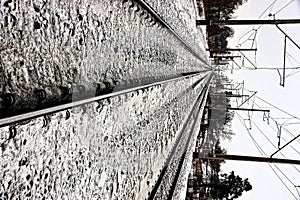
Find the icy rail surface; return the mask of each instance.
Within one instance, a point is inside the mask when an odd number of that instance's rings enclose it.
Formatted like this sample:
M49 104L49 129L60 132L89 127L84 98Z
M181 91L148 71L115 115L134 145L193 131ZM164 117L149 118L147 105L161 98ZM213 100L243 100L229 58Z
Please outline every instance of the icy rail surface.
M133 92L20 123L0 128L0 199L146 199L153 187L177 138L180 127L191 110L191 106L204 86L208 72L197 76L168 83ZM174 75L180 73L190 72L202 70L206 64L195 57L164 27L157 23L134 1L100 0L0 0L0 94L11 93L16 96L16 105L21 106L36 103L32 95L36 89L43 89L49 98L58 98L60 94L59 87L65 87L71 90L78 85L84 85L88 88L93 88L95 82L112 79L124 81L139 78ZM177 32L206 60L204 40L200 30L195 27L195 19L194 0L149 2L165 20L175 27ZM190 86L204 76L203 82L194 88Z

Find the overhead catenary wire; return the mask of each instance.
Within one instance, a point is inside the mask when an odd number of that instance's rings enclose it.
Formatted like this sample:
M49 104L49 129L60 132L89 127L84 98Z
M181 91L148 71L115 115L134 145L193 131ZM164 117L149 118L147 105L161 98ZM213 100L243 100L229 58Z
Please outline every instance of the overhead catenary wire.
M255 30L253 27L252 29L248 31L247 29L241 36L240 36L238 41L238 45L241 45L240 40L248 34L254 30ZM249 40L250 37L249 36L247 40Z
M266 135L253 120L252 120L251 124L255 124L254 125L259 131L268 141L276 150L276 146L274 144ZM290 146L296 153L300 154L300 152L295 148L291 145ZM254 104L261 109L263 107L261 107L256 103L255 102L253 98L252 100L253 104ZM293 164L293 168L299 173L300 173L299 169L295 166ZM283 127L286 131L288 131L292 137L295 137L295 135L294 135L289 131L285 128ZM275 123L277 121L275 120L270 116L269 116ZM275 131L272 126L269 123L269 125L276 133L276 129ZM286 157L281 151L280 154L284 157ZM288 121L291 119L290 117ZM258 112L257 114L259 115ZM299 142L299 139L298 140ZM286 140L285 141L286 143Z
M291 57L297 64L300 64L300 63L297 59L287 52L287 55Z
M259 127L254 121L252 121L252 125L253 123L254 125L259 131L267 140L276 150L277 148L276 146L266 135ZM300 173L300 171L296 166L292 165L295 170L299 173ZM286 157L282 152L279 152L285 159ZM300 156L300 152L298 151L297 152ZM287 178L290 182L291 182L289 178Z
M263 25L259 25L256 29L255 26L251 26L253 27L248 29L239 37L238 44L238 45L242 45L243 44L247 41L249 40L253 40L254 41L256 38L257 31L261 28L262 28ZM258 18L259 19L265 14L270 7L271 7L270 11L269 11L270 13L273 8L273 7L277 0L274 0L273 3L270 4L262 13ZM253 31L255 32L251 34L244 42L240 43L240 40L252 31ZM254 39L250 39L252 35L254 35ZM252 45L253 47L253 42L252 43L251 47ZM268 15L265 17L266 18ZM250 29L252 30L249 30Z
M251 124L255 124L254 125L259 131L259 132L263 134L263 135L276 150L276 144L275 146L271 140L270 140L254 121L252 120ZM300 154L300 152L295 148L291 145L289 145L296 153ZM294 165L292 165L293 168L299 173L300 173L300 170ZM254 103L257 107L261 108L260 106L256 104L254 100L252 98L253 105ZM274 129L269 123L269 126L274 130L272 131L278 132L275 130ZM291 137L295 137L296 136L292 135L292 133L290 133L287 129L283 127L286 130L293 136ZM281 155L286 158L286 157L281 151L280 153ZM270 115L269 117L276 122ZM284 138L283 140L286 142L287 142ZM257 115L259 115L258 112ZM299 142L299 139L298 140Z
M299 151L294 147L291 145L290 146L296 153L300 154L300 151ZM275 132L277 132L277 130L273 127L270 125L269 125L271 129ZM283 137L281 137L284 142L289 142ZM300 141L296 141L299 142L300 144ZM271 119L272 119L272 118L271 117ZM284 128L284 127L283 126L283 128ZM297 171L298 171L298 170L297 169ZM299 170L299 172L300 172L300 171Z
M300 151L299 151L294 147L291 145L290 146L296 153L300 154ZM289 130L284 127L281 128L284 129L289 133L291 137L296 137L290 133L289 131L287 131ZM269 124L269 127L275 132L279 131L277 130L272 126ZM270 119L274 121L276 123L278 123L274 118L270 116ZM282 137L282 139L285 141L283 142L287 142L287 140L286 139ZM300 143L300 141L298 138L297 142Z
M274 6L274 4L279 0L275 0L262 12L258 18L259 20L268 10L268 9L272 10Z
M254 25L251 30L248 30L239 38L238 43L239 46L244 45L247 41L251 40L251 48L253 48L254 44L256 44L257 41L256 40L257 31L263 26L261 24L258 28L254 28ZM282 11L283 10L293 2L294 0L289 1L289 2L279 9L275 14L271 14L277 0L275 0L266 8L258 18L259 20L268 10L269 12L268 17L273 17L275 20L275 15ZM291 72L287 75L284 74L282 78L285 79L294 75L300 72L300 69L299 71ZM255 60L254 61L255 65L257 65L257 52L255 52L254 57ZM298 47L290 37L288 36L276 25L281 32L282 32ZM249 35L249 37L245 40L241 42L241 39L245 37L247 35ZM246 58L251 64L252 65L254 64L249 60ZM244 63L245 56L242 61ZM281 68L278 68L277 71ZM291 68L289 69L293 69L295 68ZM300 68L296 68L294 69L298 69ZM255 35L254 36L254 37L251 36ZM251 33L250 35L248 34ZM267 68L262 68L265 69ZM280 73L279 75L281 76Z
M275 149L277 148L275 144L274 146L274 144L266 135L257 125L254 121L252 121L252 125L253 123L254 125L265 138ZM280 153L285 157L281 152Z
M255 146L256 146L257 149L260 153L262 155L264 154L266 157L267 155L256 141L252 135L247 127L247 125L246 125L244 120L242 118L238 113L236 113L239 119L239 120L244 127L247 131L247 132Z
M263 134L263 135L270 143L275 149L276 147L272 141L271 143L271 141L263 132L256 124L256 122L255 124L252 120L252 122L259 131L259 132ZM289 177L287 177L285 173L276 165L274 165L279 172L293 185L295 186L294 182L291 181ZM293 165L292 165L295 170L299 173L300 173L300 171ZM281 151L280 153L285 159L286 157Z
M291 187L288 186L290 182L293 185L295 186L293 182L289 179L283 171L276 166L275 167L270 165L270 166L272 170L280 180L282 183L294 197L296 200L297 198L296 193L293 193ZM249 134L249 135L252 140L252 141L258 150L261 154L264 152L260 145L256 140L255 136L250 133ZM246 37L244 37L238 41L243 42L242 45L244 45L250 38L251 40L254 33L253 34L253 29L244 34L245 35L249 36L249 33L251 33L250 37L245 41L243 39ZM261 15L260 17L264 15L264 13L270 10L271 13L272 11L272 10L275 6L275 2L277 2L277 0L275 0ZM298 71L296 72L292 70L296 70L300 69L300 67L290 67L291 70L287 77L291 76L297 73L298 73ZM247 121L241 120L240 117L238 115L239 119L249 133L246 123L248 124ZM288 6L286 4L285 6L276 12L274 13L276 14L284 9L284 8ZM292 119L299 119L298 117L290 114L291 113L287 113L291 115L288 116L292 116ZM269 142L276 148L271 140L266 136L267 137ZM263 69L269 70L269 68L257 68L263 70L265 70ZM283 176L289 181L289 183L282 177ZM299 155L299 151L297 151L297 149L293 147L296 151ZM272 68L276 70L279 69L281 68ZM252 46L254 43L254 39L252 42ZM299 172L299 171L296 167L295 169ZM297 192L299 196L299 192L297 190ZM281 173L283 175L281 176L280 173ZM255 59L255 63L256 65L256 61ZM270 106L274 107L273 105ZM287 3L290 4L290 3L291 2Z
M273 169L272 165L269 164L270 167L277 177L282 183L291 194L296 200L298 199L296 196L287 185L278 174L274 168Z
M287 53L287 58L290 60L291 59L298 64L300 64L300 62L293 57L292 55L287 52L286 55ZM300 70L296 70L296 71L290 73L285 77L289 77L294 75L300 72ZM292 63L291 60L290 62ZM297 69L299 69L298 67Z
M289 130L282 126L282 128L288 132L291 137L296 137L296 136L292 134ZM270 119L276 123L278 123L273 117L269 116ZM253 101L256 106L261 109L262 109L262 107L258 105L258 104ZM298 141L300 144L300 139L299 138L295 141ZM291 119L290 117L289 120Z
M247 130L248 134L250 137L255 146L262 156L267 156L267 155L261 147L257 142L250 132L247 128L246 125L243 120L241 116L237 113L236 113L239 119L239 120L246 130ZM277 177L285 187L296 200L297 200L297 198L294 193L293 193L289 187L279 175L276 171L272 166L271 164L268 164ZM294 183L293 185L295 186Z
M258 67L254 70L275 70L282 69L284 68L278 67ZM300 67L287 67L284 69L300 69Z
M291 145L290 146L296 153L300 154L300 151L299 151L294 147ZM282 138L284 142L288 142L283 136ZM296 170L299 172L300 174L300 171Z
M257 31L259 29L255 29L253 28L245 34L243 36L239 38L238 43L239 46L242 45L248 41L252 41L250 40L254 41L256 37ZM251 33L246 39L241 42L239 41L249 33ZM253 47L253 41L251 47L252 49ZM252 38L253 36L253 40Z
M291 137L295 137L296 136L292 134L289 130L284 127L281 128L284 129ZM297 141L300 143L300 139L298 137Z
M276 150L277 148L276 146L266 135L253 120L252 122L254 125L259 131L259 132L263 134L263 135ZM298 153L300 156L300 152L296 149L293 147L293 148L297 154ZM274 129L273 128L273 127L269 124L270 127L276 132L278 132ZM280 154L284 157L286 157L281 151ZM290 133L286 128L282 127L283 128ZM298 169L297 170L300 174L300 171ZM292 137L295 137L293 134ZM284 138L285 142L286 142L286 141Z
M280 12L292 3L294 0L292 0L289 2L275 13L274 15L278 14Z
M282 109L280 109L280 108L276 106L261 98L257 96L255 97L269 105L282 112L296 119L300 120L300 118L287 112Z
M246 59L254 68L255 69L258 67L252 62L251 61L248 57L245 56L245 53L244 55L241 51L240 54L242 54L245 59L246 57Z

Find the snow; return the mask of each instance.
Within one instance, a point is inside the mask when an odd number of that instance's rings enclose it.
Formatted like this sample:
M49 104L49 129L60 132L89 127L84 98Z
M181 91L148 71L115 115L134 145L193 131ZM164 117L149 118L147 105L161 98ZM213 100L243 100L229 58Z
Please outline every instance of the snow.
M27 199L51 198L56 199L145 199L151 191L178 137L185 119L191 111L192 105L204 84L200 84L195 88L189 87L202 77L207 76L208 72L196 76L158 85L142 90L125 94L23 122L9 126L0 128L0 197ZM82 85L95 92L95 83L110 79L126 82L142 82L141 78L171 76L178 73L202 70L205 65L187 50L172 34L159 24L146 20L137 4L130 8L130 3L122 3L118 1L80 1L55 0L51 1L13 1L4 7L5 1L1 1L0 14L0 93L14 93L18 98L16 106L23 108L29 105L33 107L37 104L32 91L41 88L45 90L48 98L59 99L59 87L64 86L75 92L75 86ZM205 46L202 34L195 26L195 13L192 1L166 1L150 2L164 18L168 22L206 59ZM175 154L175 160L170 163L170 181L174 175L174 170L177 166L179 153ZM188 137L186 133L178 148L180 153ZM10 131L16 129L16 135L12 136Z

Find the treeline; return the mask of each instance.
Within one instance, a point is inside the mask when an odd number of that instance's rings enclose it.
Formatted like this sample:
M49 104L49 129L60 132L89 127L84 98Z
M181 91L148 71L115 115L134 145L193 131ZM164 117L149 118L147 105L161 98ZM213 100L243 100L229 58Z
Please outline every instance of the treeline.
M247 178L243 179L233 171L229 173L224 173L221 168L225 160L219 159L211 159L216 154L227 154L226 149L223 148L221 143L226 139L231 139L234 135L231 125L234 116L234 112L228 110L231 106L230 98L233 96L231 89L226 86L231 82L225 74L220 73L215 76L210 85L209 92L200 124L200 131L197 138L195 150L193 154L192 171L189 177L187 194L186 198L187 200L194 199L235 199L241 196L243 193L252 189L252 187Z
M235 10L241 5L246 2L248 1L246 0L203 0L204 7L205 13L205 18L212 21L227 20L231 19ZM227 39L228 37L232 37L234 34L234 30L231 28L227 26L223 25L208 25L206 31L207 29L207 33L208 45L210 49L215 49L222 50L222 51L218 53L226 53L225 48L227 48L228 43Z

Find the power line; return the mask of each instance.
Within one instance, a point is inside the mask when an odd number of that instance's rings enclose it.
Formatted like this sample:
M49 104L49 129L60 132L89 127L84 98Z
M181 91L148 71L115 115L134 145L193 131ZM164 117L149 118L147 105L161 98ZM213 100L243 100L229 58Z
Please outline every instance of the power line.
M254 125L259 131L268 141L275 149L277 148L276 145L273 144L273 143L265 134L257 125L253 120L252 122ZM285 157L281 152L280 152L283 156L284 157Z
M255 41L256 39L257 33L257 29L255 29L254 34L254 36L252 40L251 38L252 42L251 48L253 48L254 42L257 42Z
M256 127L264 136L272 145L276 150L276 147L263 132L255 123L252 119L252 122ZM299 154L300 154L300 152L291 145L290 146L293 150ZM293 168L299 173L300 173L300 171L296 166L292 165ZM272 129L274 130L272 131L278 132L275 130L274 129L269 123L269 127ZM254 100L252 100L252 101L257 107L262 108L254 102ZM296 137L291 133L287 130L287 129L283 127L286 130L293 136L291 137ZM277 122L270 116L270 117L277 125ZM286 157L281 151L280 154L284 157ZM283 142L288 142L282 137L281 138L285 141ZM261 116L258 113L256 114L259 116Z
M247 128L241 116L237 113L236 113L240 121L244 127L247 131L252 141L262 156L267 156L267 155L256 141ZM294 194L290 189L288 186L278 174L273 167L269 164L268 164L277 177L286 188L296 200L297 198ZM281 170L278 171L282 172ZM293 185L295 186L294 183Z
M296 136L292 134L289 130L284 127L281 128L285 129L292 137L294 137ZM262 107L258 105L258 104L253 101L254 103L258 108L262 109ZM270 116L268 117L271 119L276 123L278 122L272 117ZM300 143L300 139L298 139L299 141ZM295 118L294 116L293 118ZM257 97L257 96L256 95L256 97ZM296 119L297 119L297 118L296 117ZM289 120L288 119L288 121L289 121Z
M296 58L295 58L290 54L287 52L287 55L291 57L296 63L300 64L300 63L297 59L296 61Z
M254 30L253 27L250 31L249 29L247 30L239 37L238 44L240 44L240 40L244 37L249 33L253 31ZM248 30L249 30L249 31L248 32Z
M282 11L284 9L294 1L295 0L292 0L289 2L279 10L273 15L275 15Z
M296 137L296 136L292 134L289 130L282 126L282 128L288 132L291 137ZM277 125L278 123L277 122L273 117L269 116L269 118L275 122ZM255 105L259 108L262 109L262 107L258 105L258 104L253 101L255 100L252 100ZM300 144L300 139L298 137L297 142L299 142ZM269 127L274 128L272 126ZM296 152L298 152L297 150Z
M244 121L241 116L237 113L236 113L241 123L247 131L252 141L256 147L257 149L260 153L262 156L264 153L264 156L268 156L267 155L259 145L251 134Z
M276 165L274 165L279 172L294 186L296 185L284 174L286 173L283 173L281 169Z
M288 57L286 57L290 60L291 64L293 62L289 59L291 59L298 64L300 64L300 62L293 57L292 55L287 52L288 53L286 53ZM285 77L289 77L294 75L300 72L300 70L296 70L296 71L290 73Z
M254 29L254 28L248 32L247 33L247 34L253 31L255 31L249 35L247 39L246 39L242 42L240 44L240 40L242 39L241 37L238 41L238 45L241 45L245 43L250 40L254 40L256 36L257 29ZM254 39L251 39L251 38L254 34Z
M291 137L295 137L296 136L292 134L289 130L284 127L282 127ZM300 139L298 137L297 141L300 143Z
M282 179L270 164L269 165L270 167L277 177L282 183L291 194L296 200L297 200L297 198L294 194Z
M272 104L265 100L264 100L261 98L257 96L255 97L257 98L269 105L282 112L296 119L300 120L300 118L298 118L298 117L287 112Z
M263 135L276 150L277 148L276 146L264 133L257 125L253 120L252 122L254 125L259 131L259 132L263 134ZM300 171L296 166L292 165L295 170L299 173L300 173ZM282 152L279 152L285 159L286 157ZM300 153L300 152L295 149L295 150L299 155ZM287 179L290 181L288 178Z
M295 148L291 145L290 146L296 153L300 154L300 152ZM282 136L282 138L284 142L289 142L284 138ZM299 172L300 174L300 171L296 170Z
M291 145L290 146L293 150L299 154L300 154L300 152L295 148ZM279 131L277 130L273 127L270 125L268 126L275 132ZM276 123L277 123L276 119L275 121L274 118L270 117L270 119L271 119ZM281 137L284 141L284 142L288 142L287 141L285 138ZM284 129L290 133L286 128L282 127ZM297 142L300 143L299 138ZM291 137L296 137L292 135Z
M277 148L276 146L265 134L257 125L253 120L252 122L259 131L259 132L263 134L263 135L276 150ZM300 155L300 152L298 150L294 149L296 152L297 153ZM281 151L280 154L284 157L286 157ZM299 172L297 168L297 170L300 174L300 170ZM286 141L284 138L285 142L286 142ZM270 124L269 126L271 127Z
M267 68L269 67L261 67L256 69L267 70L277 70L282 69L284 68L276 67L278 68L272 67ZM300 67L289 67L291 68L287 67L284 69L300 69Z
M277 1L278 0L274 0L262 13L258 18L259 19L264 15L267 10L271 7L271 11L274 5Z

